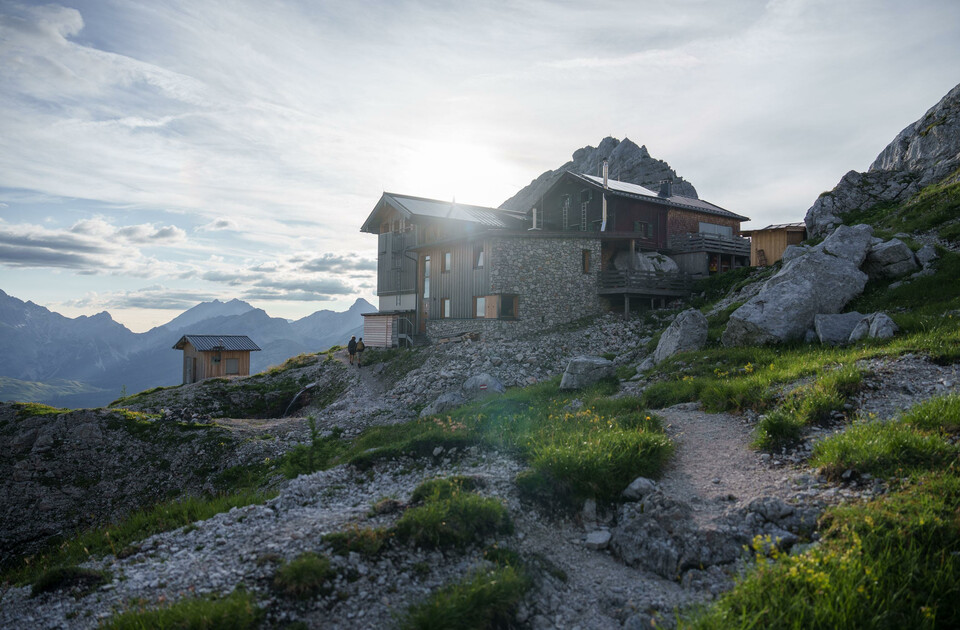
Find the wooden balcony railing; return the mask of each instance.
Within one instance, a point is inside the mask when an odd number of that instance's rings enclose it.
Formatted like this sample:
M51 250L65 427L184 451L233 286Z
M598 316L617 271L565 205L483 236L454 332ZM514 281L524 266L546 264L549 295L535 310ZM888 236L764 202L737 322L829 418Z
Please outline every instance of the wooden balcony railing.
M688 275L675 273L671 274L630 270L610 270L601 272L599 279L600 293L630 293L652 295L684 295L690 293L692 282Z
M750 240L745 238L733 236L725 236L714 234L694 233L672 235L669 240L669 249L675 252L704 252L736 255L750 257Z

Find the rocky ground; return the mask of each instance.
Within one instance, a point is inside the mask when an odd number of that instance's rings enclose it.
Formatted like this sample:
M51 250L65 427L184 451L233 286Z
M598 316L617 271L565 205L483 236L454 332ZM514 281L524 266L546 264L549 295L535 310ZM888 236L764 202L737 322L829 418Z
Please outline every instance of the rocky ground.
M482 481L479 493L503 500L515 522L515 532L496 541L534 560L540 569L538 583L520 607L517 621L533 628L641 628L654 618L669 626L675 609L711 599L729 586L744 544L761 534L791 542L810 531L818 515L827 504L875 496L886 488L867 479L834 486L805 466L812 443L842 426L814 430L799 448L771 456L748 448L755 415L706 414L694 403L658 410L679 450L660 482L638 483L632 499L612 514L588 505L573 519L545 515L519 498L513 479L524 465L500 454L471 449L421 460L403 459L382 463L363 473L344 466L287 481L276 498L263 505L248 506L142 542L137 552L122 559L111 556L88 565L111 572L111 583L81 598L58 592L31 598L29 588L4 587L0 593L0 628L90 628L133 601L164 602L192 594L230 592L239 584L256 593L274 623L302 620L311 627L356 628L392 625L396 614L441 585L459 579L483 563L479 547L465 552L438 552L395 546L375 559L333 556L338 575L332 594L301 605L277 597L269 586L279 562L309 550L331 553L320 535L356 526L390 525L399 514L370 515L371 505L386 497L405 503L418 483L433 477L464 473ZM623 323L611 315L580 331L551 331L533 343L485 339L428 347L424 364L393 382L377 366L337 367L348 385L343 396L323 409L306 407L292 419L222 420L224 426L249 438L261 431L271 438L244 441L245 460L277 454L306 437L306 417L313 415L323 428L341 427L352 433L374 423L391 423L415 418L424 406L478 372L488 372L510 385L528 384L558 374L572 355L617 353L616 363L634 364L646 357L643 342L662 321ZM882 420L932 395L960 390L957 366L940 366L910 355L864 362L865 386L849 403L848 415L861 411ZM624 392L636 394L643 381L625 381Z

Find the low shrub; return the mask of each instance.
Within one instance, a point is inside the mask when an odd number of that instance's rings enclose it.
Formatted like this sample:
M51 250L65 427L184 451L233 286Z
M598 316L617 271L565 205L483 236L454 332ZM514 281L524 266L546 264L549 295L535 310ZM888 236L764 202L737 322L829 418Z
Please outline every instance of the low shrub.
M777 450L784 447L789 447L799 442L802 436L804 423L793 414L782 410L775 410L761 418L755 430L753 447L766 450Z
M340 555L346 555L352 552L356 552L365 557L373 557L377 555L387 542L392 534L387 530L379 528L361 528L355 527L345 531L331 533L323 536L323 541L331 545L335 554Z
M225 598L190 598L181 600L171 605L155 609L142 608L128 611L110 618L101 626L106 630L165 630L178 629L201 630L216 630L227 628L234 630L252 630L258 628L263 617L263 611L256 606L254 597L243 590L237 590Z
M416 487L411 495L410 503L420 503L428 500L447 499L454 495L464 491L469 492L474 490L479 486L478 479L466 476L458 475L457 476L427 480Z
M283 564L278 568L273 581L273 588L284 597L303 600L310 599L319 595L328 593L331 588L331 583L336 573L331 566L329 559L324 556L311 552L306 552L289 562Z
M941 432L952 434L960 431L960 394L951 394L930 399L910 409L902 418L905 423L920 430Z
M73 566L62 566L52 568L45 571L33 582L31 590L31 597L35 597L41 593L65 590L71 590L80 595L88 593L111 580L108 572Z

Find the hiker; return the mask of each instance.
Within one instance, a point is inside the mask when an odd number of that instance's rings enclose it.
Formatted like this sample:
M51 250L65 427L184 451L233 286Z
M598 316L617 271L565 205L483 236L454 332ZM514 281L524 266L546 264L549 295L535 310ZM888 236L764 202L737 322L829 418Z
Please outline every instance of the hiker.
M347 349L349 356L349 361L351 365L354 363L354 360L357 349L357 345L356 337L353 335L347 345Z
M365 348L365 345L363 341L362 336L358 341L356 345L357 359L357 365L359 369L361 365L362 355Z

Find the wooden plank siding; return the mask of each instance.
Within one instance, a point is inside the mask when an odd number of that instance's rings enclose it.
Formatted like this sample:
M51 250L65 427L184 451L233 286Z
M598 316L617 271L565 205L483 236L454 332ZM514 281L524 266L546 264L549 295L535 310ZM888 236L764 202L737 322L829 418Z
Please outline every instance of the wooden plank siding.
M800 244L804 239L805 233L802 229L798 230L790 230L785 229L761 230L755 230L751 234L750 265L755 266L760 266L759 253L762 249L764 253L765 263L768 265L780 260L787 246Z
M393 321L396 316L392 314L386 314L384 315L364 315L363 336L364 342L366 346L375 347L391 347L393 344Z
M431 263L430 296L428 300L428 319L440 319L444 317L443 308L443 299L450 299L450 319L474 318L474 298L490 294L490 246L486 240L469 240L451 244L425 248L420 251L420 271L421 278L419 290L420 301L423 302L423 269L426 256L430 256ZM478 269L474 265L474 247L483 247L484 255L484 266ZM444 255L450 253L451 264L449 271L444 271Z
M188 342L183 346L183 383L190 383L209 378L232 376L248 376L250 372L250 351L211 351L205 352L197 351L193 345ZM226 374L227 359L238 359L238 374Z

